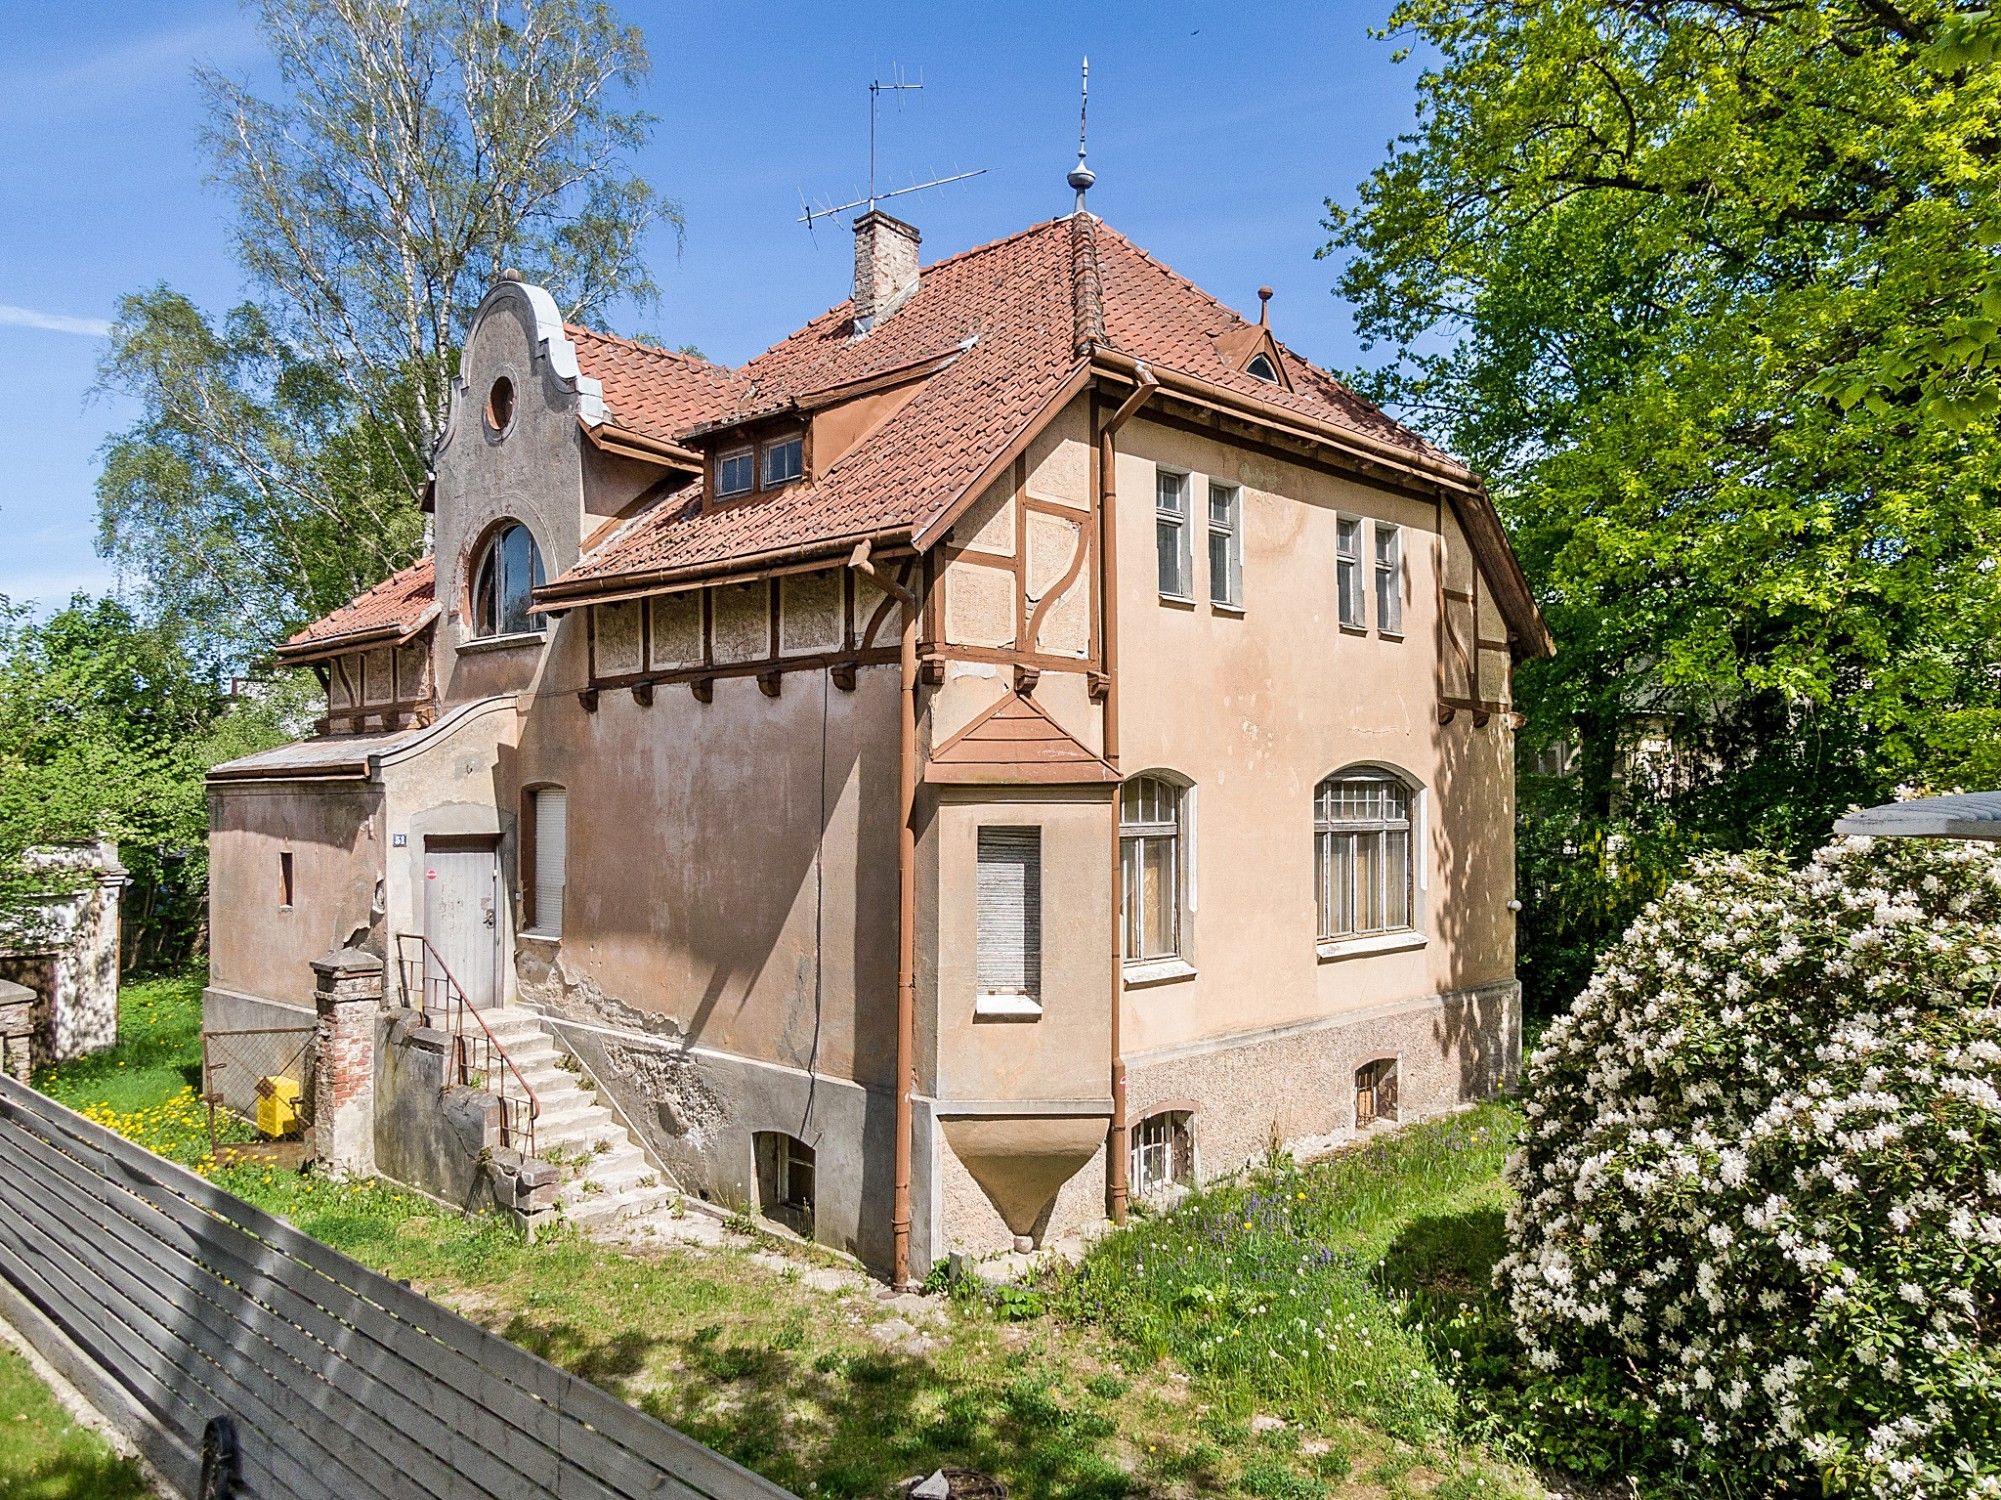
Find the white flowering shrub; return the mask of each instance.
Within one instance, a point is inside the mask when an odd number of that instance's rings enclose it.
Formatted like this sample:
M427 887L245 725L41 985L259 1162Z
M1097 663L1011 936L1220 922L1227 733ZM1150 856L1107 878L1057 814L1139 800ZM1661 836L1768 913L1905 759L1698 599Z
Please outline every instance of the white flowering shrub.
M1587 1426L1596 1403L1607 1426L1669 1453L1684 1478L1730 1480L1730 1493L2001 1497L2001 1092L2001 859L1988 845L1908 840L1842 840L1796 871L1757 857L1709 861L1642 913L1532 1057L1525 1086L1525 1129L1508 1171L1518 1196L1495 1281L1536 1381Z

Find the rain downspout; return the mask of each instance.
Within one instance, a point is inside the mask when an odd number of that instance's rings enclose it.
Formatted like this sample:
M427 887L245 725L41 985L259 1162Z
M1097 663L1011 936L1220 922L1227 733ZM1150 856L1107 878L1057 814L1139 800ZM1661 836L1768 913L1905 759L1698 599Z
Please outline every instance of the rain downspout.
M866 575L901 604L900 673L901 711L899 727L898 958L895 1072L895 1136L892 1216L892 1284L901 1291L913 1286L910 1270L911 1187L915 1045L915 810L918 773L918 595L877 570L870 557L871 546L866 540L856 546L848 565Z
M1117 771L1119 764L1119 739L1117 651L1116 434L1153 396L1160 384L1143 361L1136 365L1137 386L1099 430L1098 445L1100 552L1102 560L1103 668L1106 683L1103 710L1103 758ZM1112 1116L1108 1140L1107 1215L1116 1224L1125 1222L1129 1194L1126 1104L1126 1071L1122 1048L1123 971L1124 967L1121 889L1120 795L1115 791L1111 804L1110 1003L1109 1045L1111 1069Z

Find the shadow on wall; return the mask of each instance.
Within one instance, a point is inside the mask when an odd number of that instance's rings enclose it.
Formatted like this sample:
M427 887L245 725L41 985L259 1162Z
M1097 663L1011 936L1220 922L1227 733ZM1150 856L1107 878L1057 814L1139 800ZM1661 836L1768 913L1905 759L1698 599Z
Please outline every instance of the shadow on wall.
M1431 797L1430 835L1441 847L1439 886L1427 908L1427 922L1449 958L1445 988L1457 993L1514 980L1514 915L1507 907L1515 889L1513 739L1505 713L1494 713L1483 726L1469 710L1460 709L1448 723L1434 723L1432 731L1437 780ZM1447 1001L1432 1028L1441 1056L1457 1060L1459 1099L1481 1098L1514 1084L1519 1062L1519 1008L1501 992Z

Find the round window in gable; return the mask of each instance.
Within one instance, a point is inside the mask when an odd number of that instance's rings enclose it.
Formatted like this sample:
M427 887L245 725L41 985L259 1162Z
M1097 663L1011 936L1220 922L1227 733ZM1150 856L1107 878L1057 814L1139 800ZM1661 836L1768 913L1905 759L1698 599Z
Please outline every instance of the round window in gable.
M490 389L486 406L486 419L489 429L498 435L503 435L510 429L515 413L515 390L509 377L501 376L494 381Z

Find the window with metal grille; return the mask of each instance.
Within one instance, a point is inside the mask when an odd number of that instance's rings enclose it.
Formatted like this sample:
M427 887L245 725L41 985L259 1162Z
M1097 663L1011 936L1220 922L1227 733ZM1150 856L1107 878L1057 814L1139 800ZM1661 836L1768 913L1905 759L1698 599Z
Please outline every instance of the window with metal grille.
M1374 525L1377 629L1383 634L1397 635L1402 633L1402 595L1403 563L1400 527L1378 521Z
M1339 621L1342 626L1357 629L1365 629L1367 624L1361 553L1362 520L1352 517L1339 517L1337 521L1337 596Z
M1382 772L1356 772L1329 777L1316 787L1315 808L1316 866L1320 939L1326 940L1408 929L1412 921L1411 791L1400 781Z
M1193 1183L1192 1116L1187 1110L1163 1110L1147 1116L1132 1126L1129 1153L1129 1191L1136 1196L1145 1196L1171 1185Z
M1177 600L1192 600L1189 524L1189 476L1184 473L1162 469L1157 471L1156 502L1156 523L1158 588L1160 595Z
M1235 607L1243 603L1242 559L1241 493L1238 487L1211 482L1209 489L1208 543L1209 547L1209 592L1212 603Z
M1398 1119L1397 1084L1397 1059L1384 1057L1365 1064L1356 1071L1356 1129L1363 1129L1380 1122L1394 1122Z
M981 995L1039 998L1041 977L1041 829L1032 827L981 827L977 835L976 942L977 989Z
M533 882L530 907L530 931L538 935L556 936L561 934L567 862L567 795L565 789L549 787L535 790L532 794Z
M1123 881L1124 956L1130 962L1176 957L1182 954L1182 917L1185 858L1184 816L1185 788L1154 774L1133 778L1121 788L1120 834Z

